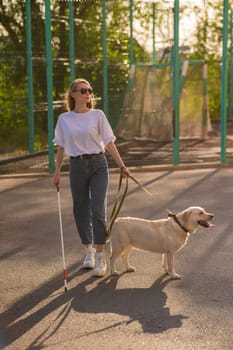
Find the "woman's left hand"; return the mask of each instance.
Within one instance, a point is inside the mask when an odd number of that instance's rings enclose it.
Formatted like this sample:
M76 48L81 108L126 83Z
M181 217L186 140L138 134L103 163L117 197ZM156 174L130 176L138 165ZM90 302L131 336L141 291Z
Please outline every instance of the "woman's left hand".
M120 168L121 174L124 178L126 178L133 176L132 175L130 171L127 167L122 167Z

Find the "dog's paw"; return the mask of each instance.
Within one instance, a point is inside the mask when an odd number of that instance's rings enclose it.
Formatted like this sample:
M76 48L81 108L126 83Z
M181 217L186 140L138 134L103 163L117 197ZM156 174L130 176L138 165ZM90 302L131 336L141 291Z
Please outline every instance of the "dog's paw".
M136 271L136 268L132 266L130 266L126 269L128 270L126 271L131 273Z
M175 273L174 273L170 275L171 278L175 280L177 280L181 279L181 276L179 274Z

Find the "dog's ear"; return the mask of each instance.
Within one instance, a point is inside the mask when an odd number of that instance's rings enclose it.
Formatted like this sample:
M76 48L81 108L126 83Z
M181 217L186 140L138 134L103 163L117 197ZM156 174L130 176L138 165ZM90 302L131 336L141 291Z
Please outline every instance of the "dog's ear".
M184 211L182 217L182 219L185 221L183 222L188 222L191 212L188 208L187 210Z

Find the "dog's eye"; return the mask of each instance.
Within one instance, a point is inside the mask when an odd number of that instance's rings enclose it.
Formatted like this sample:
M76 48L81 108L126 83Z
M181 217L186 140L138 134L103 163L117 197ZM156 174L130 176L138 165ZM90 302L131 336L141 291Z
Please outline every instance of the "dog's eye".
M202 215L203 213L203 211L200 211L199 214Z

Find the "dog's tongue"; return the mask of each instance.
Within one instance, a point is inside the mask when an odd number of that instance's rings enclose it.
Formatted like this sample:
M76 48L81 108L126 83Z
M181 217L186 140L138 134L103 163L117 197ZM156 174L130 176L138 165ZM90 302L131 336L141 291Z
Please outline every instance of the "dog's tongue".
M208 228L212 228L216 226L209 221L199 221L199 224L204 227Z
M213 224L209 221L206 222L206 227L209 228L214 228L216 225Z

